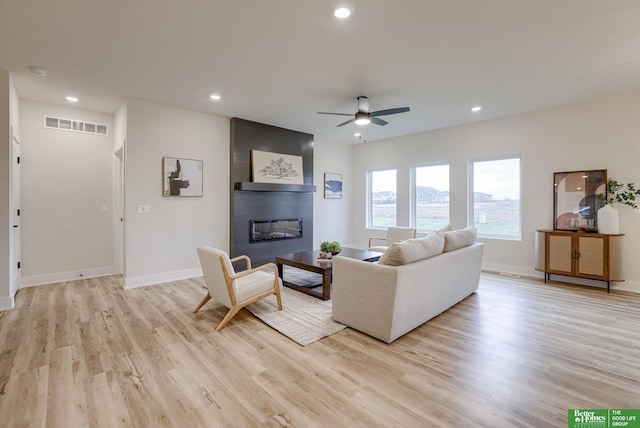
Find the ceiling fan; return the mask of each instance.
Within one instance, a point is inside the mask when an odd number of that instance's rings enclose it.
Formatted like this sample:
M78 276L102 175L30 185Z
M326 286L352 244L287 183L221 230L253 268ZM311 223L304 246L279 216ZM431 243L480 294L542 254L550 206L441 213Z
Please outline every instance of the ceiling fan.
M369 101L367 97L363 96L357 97L358 103L358 110L355 114L324 112L318 112L318 114L336 115L343 116L352 116L354 117L336 126L339 127L346 125L353 122L358 125L368 125L369 123L373 123L377 125L384 126L388 124L388 122L377 117L382 116L402 113L410 111L410 107L404 107L381 110L370 112L369 109Z

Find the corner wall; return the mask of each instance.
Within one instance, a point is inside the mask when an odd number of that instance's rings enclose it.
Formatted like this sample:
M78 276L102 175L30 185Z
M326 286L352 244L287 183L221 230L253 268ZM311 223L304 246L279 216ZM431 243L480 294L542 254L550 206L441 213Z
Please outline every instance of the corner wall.
M201 272L195 247L206 245L228 250L229 236L229 119L154 103L130 99L126 105L125 184L125 287L128 288L198 276ZM162 197L162 160L163 156L203 160L203 197ZM136 214L136 208L138 204L150 205L150 214Z
M456 229L467 225L468 160L507 155L520 155L522 160L522 241L510 241L485 239L484 268L504 272L542 277L542 273L534 270L534 233L536 228L553 228L553 172L593 169L607 169L609 178L640 184L640 172L637 163L640 158L640 91L606 98L494 120L449 128L354 146L353 151L354 200L352 221L355 241L365 244L374 232L365 227L366 191L366 174L368 169L386 167L398 167L398 220L400 225L409 225L410 169L412 164L445 161L450 163L451 220ZM626 282L611 284L614 289L640 291L640 265L635 260L640 251L640 216L629 207L617 205L620 216L620 231L626 234L624 244L624 266Z

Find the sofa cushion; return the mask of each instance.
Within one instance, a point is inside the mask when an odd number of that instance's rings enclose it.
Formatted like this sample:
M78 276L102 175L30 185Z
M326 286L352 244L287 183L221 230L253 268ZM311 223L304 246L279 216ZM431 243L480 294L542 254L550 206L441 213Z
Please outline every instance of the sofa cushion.
M380 264L395 266L403 265L424 259L429 258L442 253L444 247L445 239L442 234L431 234L421 238L411 239L391 244L387 250L383 253L378 262Z
M472 244L476 241L477 233L476 229L473 227L467 227L467 228L444 232L442 234L444 237L444 248L443 252L447 252L451 251L468 246Z

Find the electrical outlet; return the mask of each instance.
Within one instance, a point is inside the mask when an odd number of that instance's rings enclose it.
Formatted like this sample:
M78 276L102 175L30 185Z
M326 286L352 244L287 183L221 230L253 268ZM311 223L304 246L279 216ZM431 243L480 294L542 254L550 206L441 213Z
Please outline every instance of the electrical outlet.
M146 214L150 213L150 205L137 205L136 210L137 213L140 214Z

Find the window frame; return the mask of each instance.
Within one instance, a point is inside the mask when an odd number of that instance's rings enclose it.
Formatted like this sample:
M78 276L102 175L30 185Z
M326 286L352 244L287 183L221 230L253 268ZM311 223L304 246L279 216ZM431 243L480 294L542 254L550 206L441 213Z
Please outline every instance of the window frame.
M413 164L411 166L411 174L410 181L411 185L410 204L410 224L419 232L432 232L439 229L419 229L417 225L418 218L417 217L417 198L416 191L417 185L416 181L417 175L417 169L427 167L448 166L449 186L447 190L449 193L449 200L448 218L447 223L451 223L451 163L448 161L439 161L437 162L432 162Z
M366 203L367 201L366 210L366 227L369 229L386 230L388 226L373 225L373 199L372 195L373 189L373 175L375 172L390 171L395 171L396 179L396 185L395 192L396 198L395 221L393 226L397 226L398 216L398 203L397 198L398 190L397 185L398 171L398 167L382 167L378 168L372 168L367 170Z
M497 161L518 159L518 190L519 194L518 205L518 231L517 235L505 235L481 233L479 230L477 236L481 238L502 240L509 241L522 241L523 210L522 209L522 156L518 154L488 157L469 159L468 164L468 199L467 224L471 226L475 227L475 196L474 185L475 181L474 172L474 166L476 163Z

